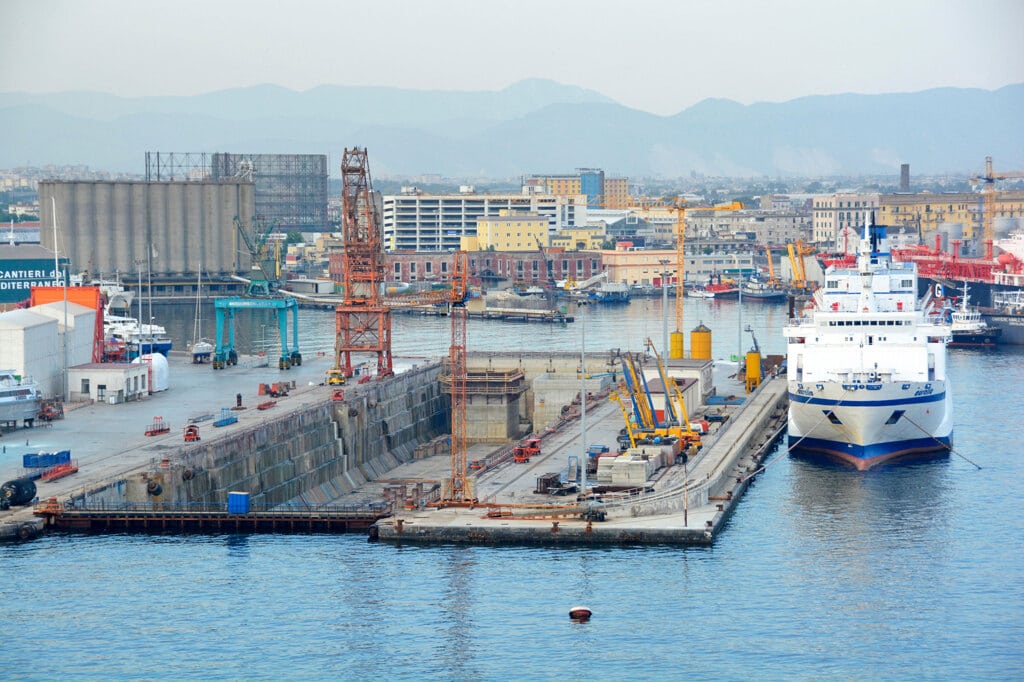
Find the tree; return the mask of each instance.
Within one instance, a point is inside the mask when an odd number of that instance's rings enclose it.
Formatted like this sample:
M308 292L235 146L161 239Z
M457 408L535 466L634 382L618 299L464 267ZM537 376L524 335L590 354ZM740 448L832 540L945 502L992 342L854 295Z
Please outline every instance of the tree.
M292 230L287 233L287 237L286 244L295 244L302 243L305 241L303 236L301 232L297 230Z

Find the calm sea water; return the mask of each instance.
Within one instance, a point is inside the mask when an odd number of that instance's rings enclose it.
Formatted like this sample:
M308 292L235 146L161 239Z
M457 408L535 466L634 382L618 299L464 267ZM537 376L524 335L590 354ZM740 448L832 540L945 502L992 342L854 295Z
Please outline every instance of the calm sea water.
M980 471L959 456L857 472L780 456L755 483L713 548L638 548L401 547L369 543L361 536L223 536L217 537L49 536L32 543L0 546L0 670L12 679L411 679L424 680L762 679L1007 680L1024 678L1024 525L1021 521L1024 351L1004 348L996 352L949 351L956 406L956 449L982 467ZM686 328L702 320L716 332L715 356L724 358L752 340L736 331L749 321L765 352L781 352L785 307L747 307L738 321L735 303L687 302ZM648 335L660 346L661 300L587 311L587 351L613 347L637 349ZM481 350L578 349L583 325L549 327L471 322L469 347ZM447 349L448 320L395 317L396 353L416 356ZM330 313L305 314L300 326L310 348L332 333ZM574 604L587 604L595 613L588 624L571 624L566 611Z

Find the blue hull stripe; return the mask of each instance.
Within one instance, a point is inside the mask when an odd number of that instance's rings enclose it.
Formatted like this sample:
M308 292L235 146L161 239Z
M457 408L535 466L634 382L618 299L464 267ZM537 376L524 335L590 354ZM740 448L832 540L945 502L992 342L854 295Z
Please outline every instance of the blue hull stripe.
M929 395L887 400L862 400L855 398L841 400L809 397L790 392L789 399L793 402L833 406L840 405L864 407L876 407L917 404L944 401L947 393L943 392ZM856 396L865 395L867 391L858 391Z
M824 453L852 463L859 468L864 468L893 458L911 454L950 450L953 436L948 437L924 438L866 445L857 445L823 439L788 436L789 447L795 452L803 450Z

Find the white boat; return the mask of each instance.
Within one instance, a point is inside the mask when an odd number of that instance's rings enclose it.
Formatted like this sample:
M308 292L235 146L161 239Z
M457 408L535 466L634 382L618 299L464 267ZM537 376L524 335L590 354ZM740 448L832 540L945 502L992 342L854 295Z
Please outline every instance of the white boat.
M202 337L201 289L201 266L197 281L196 300L196 306L193 335L193 340L189 347L193 364L201 364L205 361L209 360L215 349L214 344Z
M18 421L33 420L38 416L40 408L38 386L30 379L18 376L15 370L0 370L0 425L12 424Z
M1011 234L1006 238L994 240L993 245L1012 255L1019 261L1024 261L1024 232L1016 232Z
M134 357L152 353L159 353L166 356L171 349L173 344L164 327L156 324L140 324L137 318L128 316L109 313L105 310L104 319L104 337L108 342L112 340L125 344L130 355Z
M917 301L917 265L891 261L885 226L865 225L856 268L832 265L825 273L825 286L816 292L810 307L783 330L787 341L787 378L789 386L789 444L792 451L822 453L849 463L862 470L899 456L948 450L952 447L953 423L951 394L946 372L946 346L951 338L951 327L929 316L931 300Z
M969 296L968 285L964 282L964 293L958 307L949 312L952 337L949 346L976 347L991 347L995 345L1002 332L1001 328L989 325L982 317L981 312L976 308L972 308L969 304Z

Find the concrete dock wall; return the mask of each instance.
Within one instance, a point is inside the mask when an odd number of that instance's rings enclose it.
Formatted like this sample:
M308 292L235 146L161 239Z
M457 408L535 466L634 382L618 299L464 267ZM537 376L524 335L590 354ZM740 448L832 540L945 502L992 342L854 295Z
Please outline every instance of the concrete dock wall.
M201 442L185 444L160 452L151 465L72 496L73 502L120 504L127 502L226 504L228 492L249 492L253 505L325 504L413 458L418 447L448 431L448 400L439 383L440 366L434 364L383 381L345 387L345 401L331 401L330 392L318 388L313 399L289 407L287 398L257 419L218 429L205 429Z

